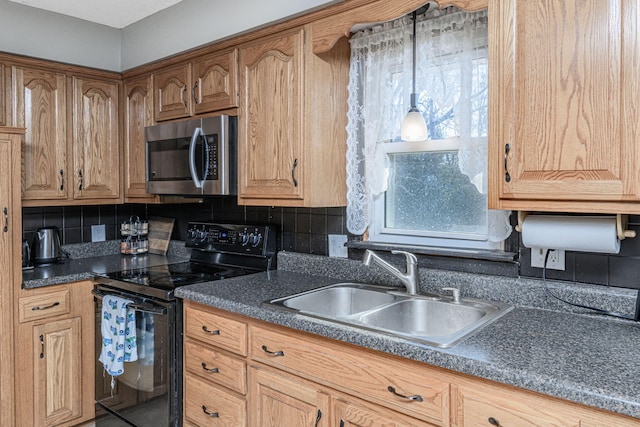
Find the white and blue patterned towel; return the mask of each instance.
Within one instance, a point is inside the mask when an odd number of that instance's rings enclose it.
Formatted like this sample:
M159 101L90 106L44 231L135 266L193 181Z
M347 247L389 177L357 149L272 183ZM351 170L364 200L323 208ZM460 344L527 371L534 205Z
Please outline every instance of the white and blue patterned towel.
M102 302L102 317L101 322L102 344L102 348L99 360L103 364L105 371L113 377L120 375L124 372L124 362L132 362L137 360L138 356L136 344L136 334L135 311L127 308L127 305L132 303L132 301L113 295L104 295Z

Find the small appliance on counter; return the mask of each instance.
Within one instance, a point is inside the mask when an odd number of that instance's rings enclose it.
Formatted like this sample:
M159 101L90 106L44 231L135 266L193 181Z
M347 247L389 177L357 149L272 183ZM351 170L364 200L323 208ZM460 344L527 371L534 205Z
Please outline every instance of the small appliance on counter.
M22 270L29 270L34 268L34 267L31 261L31 249L29 243L25 240L23 238L22 243Z
M54 226L49 226L45 227L37 228L31 247L31 257L32 263L36 266L43 266L62 262L62 254L59 229Z

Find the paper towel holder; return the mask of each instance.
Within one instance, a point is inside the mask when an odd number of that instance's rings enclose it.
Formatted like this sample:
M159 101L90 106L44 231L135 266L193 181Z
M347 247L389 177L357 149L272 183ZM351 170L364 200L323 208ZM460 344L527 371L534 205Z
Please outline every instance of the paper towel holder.
M636 231L627 229L628 223L628 215L616 214L617 236L619 240L623 240L626 238L636 238ZM522 232L522 228L524 221L529 214L529 211L517 211L518 222L515 228L517 232Z

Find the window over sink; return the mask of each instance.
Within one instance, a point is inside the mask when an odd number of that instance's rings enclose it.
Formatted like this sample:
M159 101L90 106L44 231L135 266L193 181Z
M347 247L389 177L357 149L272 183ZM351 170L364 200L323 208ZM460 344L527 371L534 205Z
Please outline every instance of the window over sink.
M487 210L487 106L488 102L487 11L467 12L449 7L442 10L429 11L417 17L416 32L416 81L417 105L427 124L429 137L426 141L404 142L399 139L402 121L408 109L412 82L412 18L406 17L357 32L351 39L351 54L347 168L348 188L347 227L351 233L362 234L368 229L370 241L401 244L488 249L502 249L502 242L511 232L508 212Z

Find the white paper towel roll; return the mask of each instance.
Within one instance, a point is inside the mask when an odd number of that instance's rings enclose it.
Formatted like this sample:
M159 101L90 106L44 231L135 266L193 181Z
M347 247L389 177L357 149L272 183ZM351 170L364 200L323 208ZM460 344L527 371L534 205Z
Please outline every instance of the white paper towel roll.
M617 254L620 250L620 241L617 236L616 217L604 216L565 216L543 215L530 215L525 218L522 227L522 240L526 247L588 252L607 253Z

